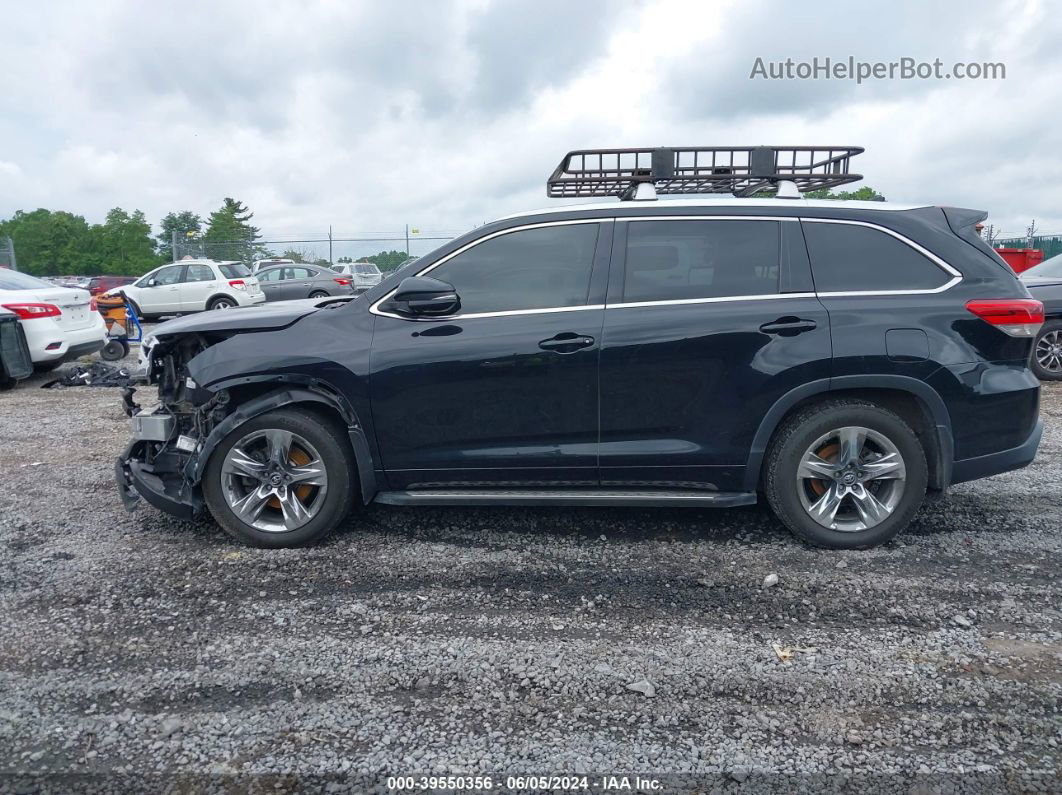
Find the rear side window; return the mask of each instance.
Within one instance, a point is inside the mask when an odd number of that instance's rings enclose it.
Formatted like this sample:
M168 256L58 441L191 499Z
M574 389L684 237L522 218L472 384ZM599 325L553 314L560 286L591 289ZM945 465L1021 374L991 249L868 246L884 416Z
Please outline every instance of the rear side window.
M242 263L236 262L234 263L222 263L218 266L225 277L230 279L243 278L251 275L251 271Z
M212 281L216 279L214 272L209 266L198 264L188 265L186 276L184 281L189 282Z
M813 222L803 221L802 225L812 263L815 285L818 292L851 292L929 290L941 287L952 277L926 257L896 237L874 228L850 224Z
M779 223L773 221L712 220L639 221L629 223L623 296L624 302L736 297L777 293L779 284Z
M599 224L587 223L543 227L504 234L478 244L423 274L453 284L461 300L461 314L579 306L586 303Z

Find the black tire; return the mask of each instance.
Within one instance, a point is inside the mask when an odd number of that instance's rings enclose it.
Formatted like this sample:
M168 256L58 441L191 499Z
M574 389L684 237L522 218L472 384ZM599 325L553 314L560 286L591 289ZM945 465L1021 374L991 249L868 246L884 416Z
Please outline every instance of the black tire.
M800 410L786 420L776 432L767 452L764 480L766 496L773 511L793 534L812 545L833 549L850 549L867 548L886 542L906 527L918 511L925 497L928 480L928 469L924 450L917 436L904 420L892 412L875 404L858 400L836 399L822 402ZM802 504L800 490L806 486L797 476L800 463L805 453L818 439L832 430L848 426L860 426L880 434L895 446L902 457L906 473L903 491L891 514L878 524L859 531L844 531L829 528L817 522Z
M322 298L329 297L329 293L324 291L318 290L310 293L309 296L310 299L318 299Z
M204 498L213 517L230 536L249 545L266 548L294 547L321 540L336 528L348 514L352 506L356 468L346 435L339 423L313 411L300 409L280 409L253 418L234 429L214 450L207 465L202 482ZM327 474L328 486L318 513L306 524L293 530L280 532L264 531L244 522L231 509L223 494L222 466L228 451L249 433L270 429L291 431L306 439L319 453Z
M213 310L233 308L237 307L238 303L233 299L227 296L220 296L211 300L207 307L208 310Z
M1034 342L1030 360L1030 366L1036 376L1042 381L1062 381L1062 367L1055 369L1049 369L1039 362L1037 348L1044 344L1045 338L1052 334L1056 345L1062 341L1062 320L1049 320L1043 325Z
M118 361L124 358L128 354L129 350L128 343L118 339L110 339L107 343L100 351L100 358L106 361Z

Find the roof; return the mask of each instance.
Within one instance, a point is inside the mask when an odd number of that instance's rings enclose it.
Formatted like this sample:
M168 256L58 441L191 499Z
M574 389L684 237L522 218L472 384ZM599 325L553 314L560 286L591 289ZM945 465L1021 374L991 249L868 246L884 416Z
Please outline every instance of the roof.
M766 198L706 197L694 199L664 199L648 202L637 202L616 200L581 204L562 204L503 216L494 220L501 221L530 216L563 212L598 211L609 213L615 210L630 210L638 208L659 208L663 207L690 208L703 207L707 209L761 207L775 209L781 208L843 209L878 211L904 211L932 206L927 204L905 204L891 202L796 198L792 199Z

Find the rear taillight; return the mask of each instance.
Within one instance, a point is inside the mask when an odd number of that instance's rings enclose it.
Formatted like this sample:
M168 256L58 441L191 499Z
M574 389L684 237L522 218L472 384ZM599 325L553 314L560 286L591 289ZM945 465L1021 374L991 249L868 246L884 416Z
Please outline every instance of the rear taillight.
M95 296L90 298L89 307L90 311L94 312L98 311L98 306L97 301Z
M1044 308L1040 301L1033 299L985 299L983 300L972 300L966 303L967 310L993 326L1014 337L1035 337L1044 322Z
M227 283L233 288L242 290L246 290L246 285L244 279L238 279L234 280L231 280Z
M337 283L343 286L347 286L351 285L352 281L350 278L334 278L333 280Z
M10 303L0 305L4 308L16 314L20 318L24 320L49 317L56 317L61 315L62 313L58 306L52 304L42 303Z

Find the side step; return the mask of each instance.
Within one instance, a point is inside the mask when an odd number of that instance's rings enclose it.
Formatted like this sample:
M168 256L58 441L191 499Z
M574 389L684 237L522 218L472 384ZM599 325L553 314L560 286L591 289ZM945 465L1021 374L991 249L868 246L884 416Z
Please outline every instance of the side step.
M467 506L491 505L530 506L611 506L636 507L732 507L757 503L757 495L753 492L717 492L698 490L626 490L593 488L544 490L538 489L425 489L379 492L373 502L390 505L444 505Z

